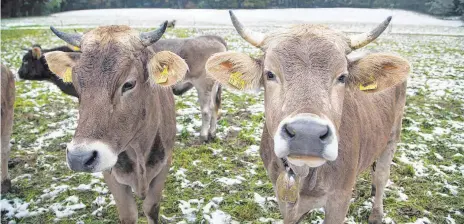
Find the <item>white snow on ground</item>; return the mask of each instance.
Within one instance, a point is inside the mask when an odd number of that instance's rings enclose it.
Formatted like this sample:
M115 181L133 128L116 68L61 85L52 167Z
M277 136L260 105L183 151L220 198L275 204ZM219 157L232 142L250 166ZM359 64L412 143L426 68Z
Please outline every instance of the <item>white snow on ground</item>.
M55 214L58 219L61 218L68 217L75 213L75 210L83 209L87 206L82 203L74 204L70 204L64 205L60 203L56 203L52 205L51 204L50 208Z
M48 189L44 190L44 194L43 194L39 197L42 199L50 199L52 200L56 197L61 193L69 189L69 186L67 185L62 185L56 186L56 184L52 184L51 187L53 189Z
M220 210L216 210L209 215L204 215L204 217L209 223L222 224L237 223L239 222L234 222L232 221L232 217L228 214Z
M244 153L247 155L252 156L258 156L259 154L258 155L259 150L259 146L255 145L251 145Z
M155 27L163 21L175 19L178 26L200 27L203 26L231 26L228 10L191 9L187 10L173 9L153 9L109 9L72 11L53 14L49 16L8 19L2 19L2 27L15 26L49 25L80 26L88 26L120 24L145 27ZM438 26L457 27L463 24L459 21L441 20L431 16L403 10L389 9L369 9L347 8L300 8L298 9L268 9L246 10L233 10L243 23L253 26L292 24L293 23L350 23L354 24L365 23L371 24L380 22L390 15L394 16L393 25Z
M277 205L277 201L276 197L264 197L259 194L255 192L254 195L254 202L258 204L264 211L267 211L271 201L275 204L272 205Z
M196 211L197 213L200 209L202 202L203 204L203 199L200 200L196 199L190 199L189 201L179 200L179 207L185 219L190 222L194 222L196 219ZM195 205L195 207L192 207L192 205Z
M236 178L232 178L222 177L217 179L217 181L223 183L225 185L230 185L228 186L239 184L243 183L241 182L246 180L246 179L240 176L236 176Z
M36 211L31 213L28 209L30 203L23 202L20 198L15 198L11 200L3 199L1 199L0 204L0 205L2 213L2 216L5 211L5 216L10 218L14 216L14 217L18 218L32 216L36 215L39 213Z

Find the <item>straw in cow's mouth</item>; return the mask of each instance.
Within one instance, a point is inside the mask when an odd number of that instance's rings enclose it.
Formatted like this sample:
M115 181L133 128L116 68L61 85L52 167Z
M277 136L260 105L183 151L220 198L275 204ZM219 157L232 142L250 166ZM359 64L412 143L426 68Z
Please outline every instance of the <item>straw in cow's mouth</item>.
M281 160L283 163L285 169L289 175L294 175L294 171L292 169L288 164L288 160L285 158L281 158Z

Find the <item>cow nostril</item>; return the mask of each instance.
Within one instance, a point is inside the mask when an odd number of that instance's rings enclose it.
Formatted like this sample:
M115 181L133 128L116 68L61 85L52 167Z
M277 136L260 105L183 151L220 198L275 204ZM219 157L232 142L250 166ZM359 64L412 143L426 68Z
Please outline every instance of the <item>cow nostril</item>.
M320 136L319 138L323 141L327 140L329 138L330 134L330 130L327 126L325 133L321 135Z
M291 138L295 137L296 133L294 129L290 127L286 124L283 127L283 128L287 136Z
M92 165L96 160L98 155L97 151L93 151L92 154L92 156L86 161L84 165L87 166L87 167Z

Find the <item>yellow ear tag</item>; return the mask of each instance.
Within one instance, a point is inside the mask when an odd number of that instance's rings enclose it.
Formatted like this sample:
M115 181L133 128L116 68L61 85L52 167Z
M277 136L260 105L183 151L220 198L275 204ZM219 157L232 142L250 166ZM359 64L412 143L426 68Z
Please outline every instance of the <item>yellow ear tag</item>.
M73 46L73 51L80 51L80 48L75 46Z
M160 74L158 78L157 76L156 83L158 84L162 84L167 82L168 78L168 68L165 64L163 67L163 71Z
M230 77L228 82L235 87L241 90L243 90L245 87L246 82L242 78L242 73L238 72L233 72Z
M375 81L374 83L363 85L361 84L359 88L362 91L372 90L377 89L377 84Z
M72 68L70 67L68 67L65 72L63 78L63 82L67 83L71 83L72 81Z
M374 77L372 75L370 78L371 82L365 84L361 84L359 88L361 91L365 91L377 89L377 82L376 82Z

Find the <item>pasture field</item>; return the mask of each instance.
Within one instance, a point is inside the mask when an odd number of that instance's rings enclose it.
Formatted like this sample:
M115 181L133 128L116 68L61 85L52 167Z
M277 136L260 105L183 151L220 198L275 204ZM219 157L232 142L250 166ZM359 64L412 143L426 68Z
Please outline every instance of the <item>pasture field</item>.
M399 146L391 168L392 172L384 201L385 223L464 223L464 37L385 34L365 48L398 53L410 60L413 68L408 84L408 95L402 133L402 142ZM203 145L198 143L198 135L201 122L199 107L195 91L191 90L182 97L176 97L177 115L177 135L173 161L163 195L161 210L162 220L167 223L273 223L281 221L272 187L259 156L259 146L264 117L263 94L248 94L225 91L218 128L218 137L214 142ZM12 150L10 162L10 174L13 184L11 191L1 196L2 223L116 223L117 214L113 199L100 174L75 173L68 169L65 158L66 143L70 141L76 126L77 112L77 100L63 94L51 83L18 80ZM23 52L21 48L40 42L44 48L65 44L46 29L10 29L1 31L1 61L16 72L20 65ZM358 179L347 218L346 223L366 223L372 206L370 174L367 170ZM261 52L242 40L231 28L199 29L179 28L168 30L163 38L190 37L205 34L218 34L226 39L229 49L259 56ZM303 223L321 223L324 216L323 210L317 210L308 215ZM139 223L147 223L140 206L139 207Z

